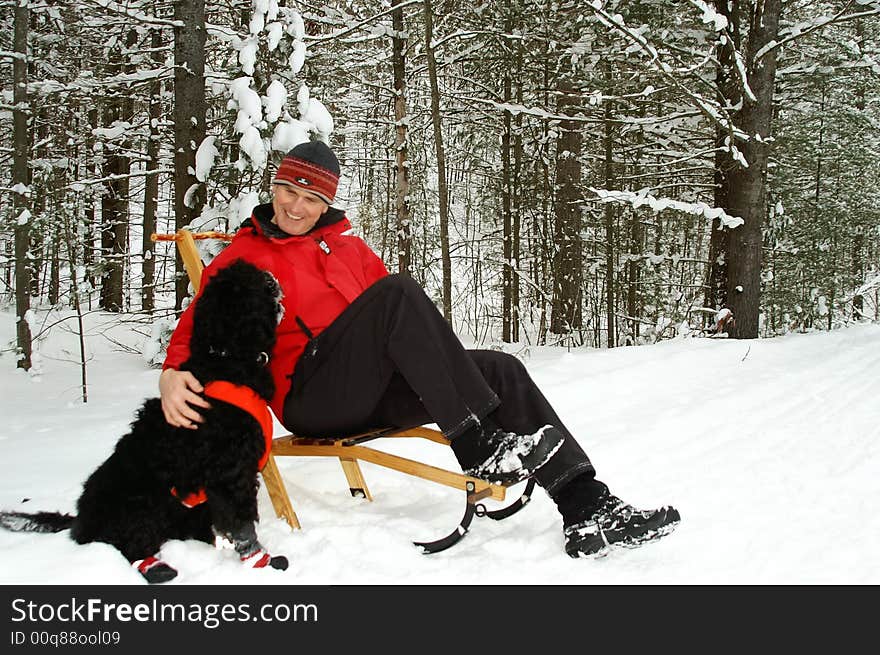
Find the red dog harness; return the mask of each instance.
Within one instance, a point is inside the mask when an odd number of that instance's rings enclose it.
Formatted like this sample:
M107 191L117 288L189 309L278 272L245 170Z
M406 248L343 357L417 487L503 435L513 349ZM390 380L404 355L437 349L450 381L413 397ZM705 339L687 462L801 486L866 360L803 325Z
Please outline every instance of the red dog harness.
M204 386L204 394L209 397L229 403L249 413L260 425L265 441L265 447L264 452L258 463L258 470L262 470L266 464L270 455L273 436L273 420L266 401L259 396L249 387L238 385L225 381L220 380L210 382ZM191 494L180 500L186 507L194 507L208 500L204 488ZM176 489L172 487L171 492L175 497L179 497Z

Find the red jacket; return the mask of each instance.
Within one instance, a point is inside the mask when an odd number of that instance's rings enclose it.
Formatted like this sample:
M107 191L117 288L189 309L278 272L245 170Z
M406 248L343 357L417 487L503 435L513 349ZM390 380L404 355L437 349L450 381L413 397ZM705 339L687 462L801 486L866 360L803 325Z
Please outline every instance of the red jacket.
M271 223L272 205L256 206L252 218L238 232L228 247L219 254L203 272L202 288L216 272L240 257L277 277L283 293L284 316L277 330L277 341L269 363L275 386L275 394L270 405L277 417L281 417L285 398L291 386L291 374L309 339L297 319L316 337L358 296L372 283L389 274L383 262L361 238L350 234L351 225L342 212L331 208L310 233L299 236L272 236L278 229ZM169 344L163 368L178 368L189 356L189 343L192 332L193 309L199 298L198 294L182 315Z

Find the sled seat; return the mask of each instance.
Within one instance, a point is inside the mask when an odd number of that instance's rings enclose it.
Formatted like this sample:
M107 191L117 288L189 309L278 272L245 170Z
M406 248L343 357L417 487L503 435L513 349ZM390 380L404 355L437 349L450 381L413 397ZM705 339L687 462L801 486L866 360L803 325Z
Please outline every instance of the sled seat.
M487 498L504 502L506 494L505 486L378 450L363 444L376 439L422 438L448 447L450 442L437 430L425 426L406 429L388 428L372 430L353 435L329 435L325 438L302 438L292 434L277 435L274 439L268 461L261 474L266 488L277 516L285 519L294 530L302 528L277 465L275 457L335 457L339 460L351 494L372 501L372 496L358 462L367 462L466 492L465 514L461 522L452 533L436 541L415 543L426 552L438 552L451 546L465 535L474 516L487 516L494 519L506 518L523 507L528 501L534 488L534 480L530 479L520 498L510 505L501 509L487 510L479 501ZM194 241L200 239L231 240L233 235L219 232L194 232L180 230L173 234L152 234L152 241L174 241L194 290L200 289L204 265Z

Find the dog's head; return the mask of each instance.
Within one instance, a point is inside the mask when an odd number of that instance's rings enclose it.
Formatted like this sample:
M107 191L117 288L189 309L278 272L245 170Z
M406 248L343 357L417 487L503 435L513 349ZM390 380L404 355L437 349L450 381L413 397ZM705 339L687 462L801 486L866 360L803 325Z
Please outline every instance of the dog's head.
M191 358L201 360L227 360L245 365L255 362L265 364L275 344L276 328L283 314L281 302L282 293L277 280L270 274L243 260L237 260L216 273L208 282L198 299L194 311L193 329L190 344Z

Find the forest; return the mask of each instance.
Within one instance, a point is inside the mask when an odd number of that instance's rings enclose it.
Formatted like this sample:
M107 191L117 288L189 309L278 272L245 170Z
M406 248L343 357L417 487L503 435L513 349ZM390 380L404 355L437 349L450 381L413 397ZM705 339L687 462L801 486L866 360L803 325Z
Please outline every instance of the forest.
M34 344L48 327L35 316L51 308L81 319L86 312L106 312L166 336L191 291L174 245L150 237L183 229L233 232L270 193L271 176L285 151L309 138L329 142L341 159L343 176L337 203L392 271L413 275L462 337L472 341L611 348L693 335L749 339L880 320L880 203L876 194L880 152L880 0L497 0L395 0L319 3L272 0L4 0L0 17L0 140L0 258L2 303L15 311L17 366L29 370ZM205 240L203 258L208 261L223 244Z

